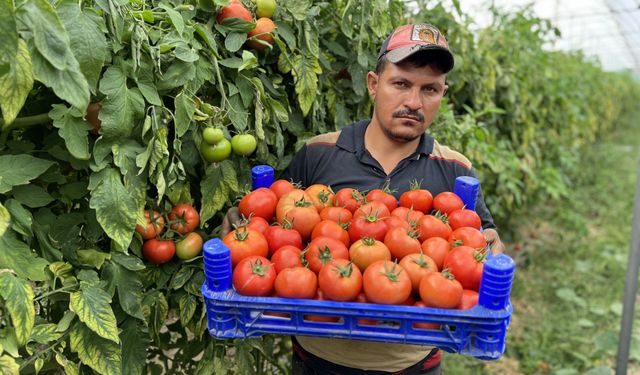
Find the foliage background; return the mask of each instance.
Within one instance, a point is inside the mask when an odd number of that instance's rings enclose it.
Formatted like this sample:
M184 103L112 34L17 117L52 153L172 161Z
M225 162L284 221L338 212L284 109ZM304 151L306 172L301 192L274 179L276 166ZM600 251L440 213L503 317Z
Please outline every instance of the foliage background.
M431 22L444 31L456 57L456 68L449 76L450 91L432 131L439 140L468 155L481 176L487 202L506 238L513 238L516 225L524 213L548 201L563 202L580 180L580 154L616 127L622 115L630 113L640 98L640 86L627 73L607 73L581 55L546 51L541 46L557 35L552 25L525 11L510 16L495 10L494 23L485 30L470 32L468 15L448 12L439 5L414 15L401 1L281 0L274 20L278 25L275 48L264 53L243 47L251 23L215 24L215 13L224 2L105 0L90 1L2 0L0 4L0 31L0 107L3 117L0 146L0 368L3 373L227 373L260 373L287 372L289 342L276 337L230 342L209 338L199 289L203 281L201 258L155 266L141 261L141 239L134 232L135 223L143 223L143 210L150 207L165 212L177 202L192 202L202 214L201 233L208 239L216 234L223 213L248 186L250 165L266 163L284 169L299 144L315 134L332 131L371 114L371 103L366 94L365 75L374 65L379 46L390 30L406 20ZM223 126L227 136L248 131L259 139L258 152L250 158L234 157L208 166L198 153L203 126ZM91 101L102 102L100 134L94 135L83 113Z

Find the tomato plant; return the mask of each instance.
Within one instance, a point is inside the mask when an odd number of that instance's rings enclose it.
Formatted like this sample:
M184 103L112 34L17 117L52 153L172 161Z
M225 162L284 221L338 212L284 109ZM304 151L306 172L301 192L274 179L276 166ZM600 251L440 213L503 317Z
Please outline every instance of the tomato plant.
M256 15L259 17L264 17L271 18L275 12L277 7L276 0L256 0Z
M201 144L201 148L200 150L203 157L208 163L220 162L228 159L231 154L232 149L231 144L227 139L223 139L214 145L204 142Z
M248 156L252 154L256 150L257 146L257 142L254 136L250 134L238 134L233 136L231 140L231 146L234 153L238 155L244 156Z
M247 42L248 46L254 49L259 50L264 50L272 46L274 41L272 33L276 29L276 25L271 19L266 17L261 17L256 22L256 27L248 32L248 36L249 38Z
M191 232L181 239L176 242L176 256L180 259L184 260L188 260L193 258L201 253L203 245L203 238L199 234L195 232Z
M222 129L220 128L206 127L203 131L203 140L207 143L211 145L215 145L216 144L224 139L224 134Z
M165 263L171 260L176 252L176 248L175 244L173 240L161 240L153 238L144 243L142 251L145 259L152 263L159 264Z
M276 271L274 266L267 258L260 256L250 256L241 260L236 266L233 271L232 278L232 283L236 291L241 295L254 296L271 296L276 276Z
M363 284L364 292L368 301L375 303L386 304L401 304L410 296L412 287L410 279L406 271L396 263L384 260L372 262L363 273Z
M237 1L231 1L230 4L222 8L217 15L216 20L218 23L222 23L226 20L230 18L239 18L249 22L253 22L253 17L249 10L246 9L239 0Z
M142 239L147 240L156 237L164 232L165 228L165 221L163 216L159 212L155 211L145 210L144 215L147 223L145 227L139 226L141 225L136 225L136 232L141 235Z
M92 134L97 135L99 134L101 127L101 122L99 118L99 113L102 107L101 102L91 102L87 108L85 119L92 125L91 132Z
M333 259L322 267L318 275L319 291L320 289L326 299L337 301L353 301L361 291L362 287L362 275L360 269L347 259Z
M186 234L196 229L200 222L200 217L196 209L190 204L176 204L167 215L170 223L170 228L182 234Z

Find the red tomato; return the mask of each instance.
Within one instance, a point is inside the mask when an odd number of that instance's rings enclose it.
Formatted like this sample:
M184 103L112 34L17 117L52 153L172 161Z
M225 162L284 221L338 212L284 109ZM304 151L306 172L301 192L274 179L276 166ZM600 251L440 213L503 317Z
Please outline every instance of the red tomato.
M349 252L346 246L340 241L336 239L328 237L317 237L310 242L305 252L304 256L308 263L310 269L315 273L319 273L323 265L324 265L333 259L349 259Z
M444 261L451 249L451 246L448 241L440 237L433 237L424 241L421 246L423 253L431 258L437 264L438 270L442 270Z
M148 240L154 238L159 235L163 233L165 229L165 219L159 212L155 211L145 210L144 212L144 216L146 220L146 227L143 227L137 224L135 229L137 233L139 233L144 240ZM153 218L150 218L150 212L152 212Z
M463 292L460 304L455 308L461 310L466 310L470 309L474 307L478 304L479 296L478 292L471 290L464 289Z
M232 1L230 4L222 8L216 17L216 21L221 24L222 24L225 19L230 18L240 18L252 23L253 19L251 12L244 7L240 1L236 2Z
M413 230L409 230L402 228L393 228L387 232L384 238L384 243L389 249L393 258L400 259L409 254L420 253L421 251L421 244L417 238L417 234Z
M423 242L427 239L433 237L440 237L446 239L448 239L452 231L449 225L439 217L434 215L424 215L418 222L417 228L420 234L420 241Z
M269 250L269 254L273 254L278 249L286 245L290 245L300 249L302 248L302 238L299 232L293 229L292 224L286 219L282 225L274 225L267 228L264 234L268 244Z
M171 229L175 230L181 234L186 234L196 229L199 224L200 220L199 214L194 207L190 204L176 204L168 214Z
M461 302L463 288L459 282L455 279L453 275L446 270L443 271L430 273L424 276L420 282L419 291L422 300L426 305L441 308L454 308Z
M161 240L153 238L146 241L143 246L143 255L145 259L152 263L157 264L161 264L170 261L173 257L176 251L175 243L171 240Z
M223 242L230 250L231 254L232 266L234 267L243 259L253 255L267 257L268 253L268 244L263 234L257 231L243 227L237 229L230 232L224 237Z
M315 226L312 232L311 237L312 240L318 237L322 236L334 238L339 240L344 243L347 248L350 244L350 238L348 233L343 226L331 220L322 220Z
M322 220L331 220L341 224L351 223L353 213L347 209L343 207L326 207L320 212L320 216Z
M240 295L255 296L269 296L272 292L276 276L276 271L274 266L267 258L260 256L250 256L239 262L233 271L232 282L235 289Z
M250 218L247 224L247 228L256 230L257 231L264 234L264 233L269 227L269 222L263 218L258 216L254 216Z
M238 206L241 214L248 218L254 216L261 217L269 222L273 219L278 201L276 194L268 188L259 188L252 191L242 198Z
M391 260L391 254L387 246L382 242L370 237L366 237L355 242L350 246L349 253L350 258L353 262L361 271L365 271L369 265L377 261L384 260Z
M372 263L364 272L363 277L363 283L364 291L368 301L375 303L386 304L401 304L408 298L411 292L411 281L406 271L398 264L383 260Z
M269 189L273 191L276 195L279 200L282 196L297 188L290 181L284 180L280 179L282 180L277 180L273 182Z
M484 249L486 246L486 239L482 233L477 229L469 227L462 227L453 231L450 235L448 239L450 244L452 248L463 245L465 246L469 246L475 249Z
M271 260L275 267L276 273L280 273L283 269L287 268L298 267L303 267L301 256L302 251L294 246L289 245L285 245L274 252L272 256L271 255Z
M377 201L372 201L374 202L369 202L362 205L353 213L353 220L357 219L357 218L369 216L373 215L377 215L378 218L386 218L390 216L390 212L385 204L381 202Z
M391 216L395 216L407 222L413 226L416 226L420 218L424 216L423 212L400 206L395 209L391 212Z
M483 267L486 256L486 249L478 250L468 246L458 246L451 250L445 259L443 267L449 270L460 283L464 289L479 290L482 275Z
M413 181L410 186L410 190L406 191L400 197L400 206L411 208L415 210L420 211L424 213L429 213L432 207L432 203L433 199L432 194L428 190L422 189L417 181Z
M475 211L466 209L459 209L452 212L448 214L448 221L450 225L453 230L463 227L472 227L479 230L481 227L481 219Z
M300 233L303 241L310 239L312 231L316 224L320 222L320 217L309 196L302 190L296 189L280 197L276 210L277 221L282 225L285 219L291 222L294 229Z
M362 287L362 273L354 264L347 259L334 259L322 267L318 276L319 288L326 299L337 301L353 301L361 291Z
M307 321L337 323L340 319L339 317L322 315L305 315L304 314L303 319ZM316 300L320 301L327 300L327 298L325 298L324 293L319 289L318 288L315 299Z
M464 203L455 193L446 191L438 194L434 197L433 202L433 209L443 214L448 214L453 211L464 208Z
M343 188L336 193L335 197L334 204L339 207L343 207L354 213L359 206L363 204L364 200L364 196L358 190L350 188Z
M328 186L321 184L314 184L309 186L305 191L310 197L315 207L319 213L325 208L333 206L334 198L334 194Z
M348 229L348 231L351 241L354 242L362 238L368 237L372 237L380 241L384 240L384 236L386 235L387 229L384 219L378 218L374 213L357 219L353 219Z
M406 221L399 218L395 216L390 216L386 218L385 217L384 221L387 228L387 233L393 228L395 228L399 227L407 230L412 229L411 225Z
M379 321L374 319L358 319L357 323L360 325L377 325ZM362 293L359 293L354 302L365 303L369 303L364 292L360 292Z
M432 329L437 330L441 329L441 325L436 323L421 322L421 323L416 322L413 325L414 328L427 329ZM418 301L416 302L415 302L414 306L423 308L425 307L429 307L422 301Z
M434 261L424 254L419 253L417 254L408 254L400 260L399 265L403 267L411 280L412 288L412 292L416 293L419 292L419 287L421 279L427 274L433 272L437 272L438 268Z
M374 189L369 192L366 196L366 201L371 202L377 201L383 203L391 213L394 209L398 207L398 202L396 198L388 190L382 189Z
M287 268L278 273L274 284L276 295L283 298L299 298L312 299L316 296L317 288L317 277L315 273L309 269L304 267L296 267L292 268Z

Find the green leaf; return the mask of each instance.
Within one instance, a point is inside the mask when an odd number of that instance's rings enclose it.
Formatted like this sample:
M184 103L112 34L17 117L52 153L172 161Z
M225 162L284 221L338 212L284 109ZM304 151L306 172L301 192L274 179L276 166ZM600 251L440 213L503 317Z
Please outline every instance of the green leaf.
M39 324L34 326L29 340L34 341L41 344L45 344L49 342L54 341L62 337L63 333L57 331L57 325L52 323L48 323L44 324Z
M14 12L13 0L0 0L0 33L3 37L0 40L0 51L5 52L0 57L0 62L11 62L15 57L18 52L19 39L17 29L16 20Z
M169 16L171 22L179 34L182 34L184 30L184 20L181 14L177 11L171 8L165 4L160 4L159 7L165 10Z
M69 305L69 309L77 314L80 320L85 323L88 327L102 337L119 344L118 330L115 316L110 305L111 299L108 294L104 290L97 286L91 285L83 285L81 290L71 293Z
M8 228L11 221L11 216L8 209L0 202L0 237L2 237L5 233Z
M57 5L57 11L68 33L70 40L70 46L79 64L81 70L87 81L92 92L95 92L102 68L109 55L106 37L102 31L105 27L103 19L95 13L90 11L82 12L77 1L69 0L64 0Z
M295 82L295 91L298 96L298 101L304 116L306 116L311 108L315 100L317 92L318 75L322 73L322 71L317 58L301 55L296 55L293 60L293 67L292 72Z
M3 355L1 356L0 357L0 373L4 375L19 375L19 367L14 358L11 357L7 355Z
M112 341L104 339L96 334L80 322L76 322L70 333L70 346L72 351L77 353L81 361L95 371L101 374L117 375L121 374L121 365L122 359L120 346Z
M137 272L129 270L115 262L110 262L105 265L102 275L107 282L107 286L111 293L117 289L119 303L123 310L128 314L136 318L143 320L142 310L141 306L143 294L143 285Z
M75 363L70 361L60 353L56 353L56 362L62 366L65 372L65 375L78 375L79 371L78 367Z
M22 108L33 85L34 80L30 53L24 40L20 39L15 42L17 42L16 53L12 56L7 70L4 74L0 74L0 108L3 114L3 118L6 126L13 122ZM6 37L2 33L6 30L0 29L0 33L4 36L0 40L0 50L4 50L2 44L7 38L7 42L11 43L11 37ZM0 27L8 26L0 19ZM4 15L4 11L0 10L0 18ZM1 1L3 4L6 0ZM8 0L10 4L12 0ZM15 20L13 26L15 28Z
M205 177L201 183L201 190L203 199L200 214L201 218L201 222L205 222L223 208L228 201L229 194L239 191L237 184L237 178L233 163L227 160L223 162L209 165L205 173Z
M114 168L107 168L99 174L92 174L90 180L90 188L91 192L90 207L96 210L96 216L98 221L109 237L119 244L122 249L127 248L132 238L136 222L137 202L134 196L126 189L121 180L120 174Z
M158 345L160 342L160 331L165 324L169 308L166 298L158 289L144 296L143 305L143 313L148 324L151 336Z
M4 268L11 269L20 277L35 281L43 281L48 279L47 274L43 271L48 264L47 260L39 257L34 253L28 245L16 238L15 234L12 230L8 230L4 235L0 237L0 269Z
M186 326L191 320L195 312L196 308L198 304L196 297L191 294L185 293L180 297L179 302L179 312L180 320L183 326Z
M72 311L68 310L64 312L63 316L58 323L56 327L56 332L64 332L68 330L75 317L78 316Z
M75 108L68 108L64 105L52 105L53 109L49 112L49 116L53 121L53 125L59 129L58 133L65 141L66 146L71 155L77 159L84 160L90 160L88 134L92 127L83 117L84 113Z
M29 184L31 185L23 185L14 187L12 191L15 199L24 205L28 207L33 208L43 207L55 200L54 198L41 187L37 185Z
M195 64L181 61L177 61L171 65L163 75L162 78L157 85L158 90L169 90L183 85L195 78L196 72L196 68Z
M253 69L259 66L257 58L252 52L245 50L242 53L242 57L243 63L238 67L238 71Z
M169 287L175 290L181 289L184 285L192 276L194 271L193 267L186 266L181 268L178 272L174 274Z
M193 118L196 109L195 104L191 97L187 95L183 90L176 96L174 101L175 109L175 128L177 137L182 137L188 130Z
M26 343L32 332L35 321L34 293L28 282L8 272L0 273L0 295L4 300L4 307L8 310L15 332L18 344L23 345Z
M127 269L133 271L138 271L142 270L146 268L143 262L137 257L120 253L112 253L112 257L111 260L117 263Z
M296 20L301 21L305 20L309 13L309 9L313 3L309 0L286 0L281 5L282 9L286 9Z
M246 32L231 32L226 36L225 41L225 48L230 52L235 52L239 50L245 42L247 40L247 36Z
M31 227L33 221L33 217L30 212L23 207L18 201L13 199L8 199L5 203L7 209L10 214L11 218L11 228L24 236L29 237L33 235Z
M0 194L8 192L14 186L27 184L33 179L39 176L54 164L52 161L41 159L25 154L17 155L4 155L0 156Z
M120 337L122 343L122 347L127 349L122 352L122 372L126 375L142 375L145 366L147 355L147 350L150 344L148 331L142 322L132 319L127 319L121 325L122 331Z
M99 89L106 97L102 102L102 108L99 114L99 118L101 121L101 133L107 138L113 138L120 139L129 137L135 125L134 120L144 114L144 99L137 88L130 89L127 84L127 78L118 66L110 66L104 74L99 84Z
M78 259L80 260L81 264L93 267L94 268L100 269L106 260L110 260L112 254L103 252L98 250L92 249L83 249L77 251Z
M19 347L15 333L15 330L9 327L0 330L0 346L2 346L4 352L9 353L12 357L16 358L20 357Z

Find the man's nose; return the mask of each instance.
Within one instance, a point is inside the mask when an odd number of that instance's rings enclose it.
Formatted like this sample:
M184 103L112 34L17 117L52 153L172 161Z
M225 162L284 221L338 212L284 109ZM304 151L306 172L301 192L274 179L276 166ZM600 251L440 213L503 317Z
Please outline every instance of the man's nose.
M420 97L420 93L419 90L409 90L406 94L406 96L403 104L409 109L412 110L417 110L421 108L422 104Z

